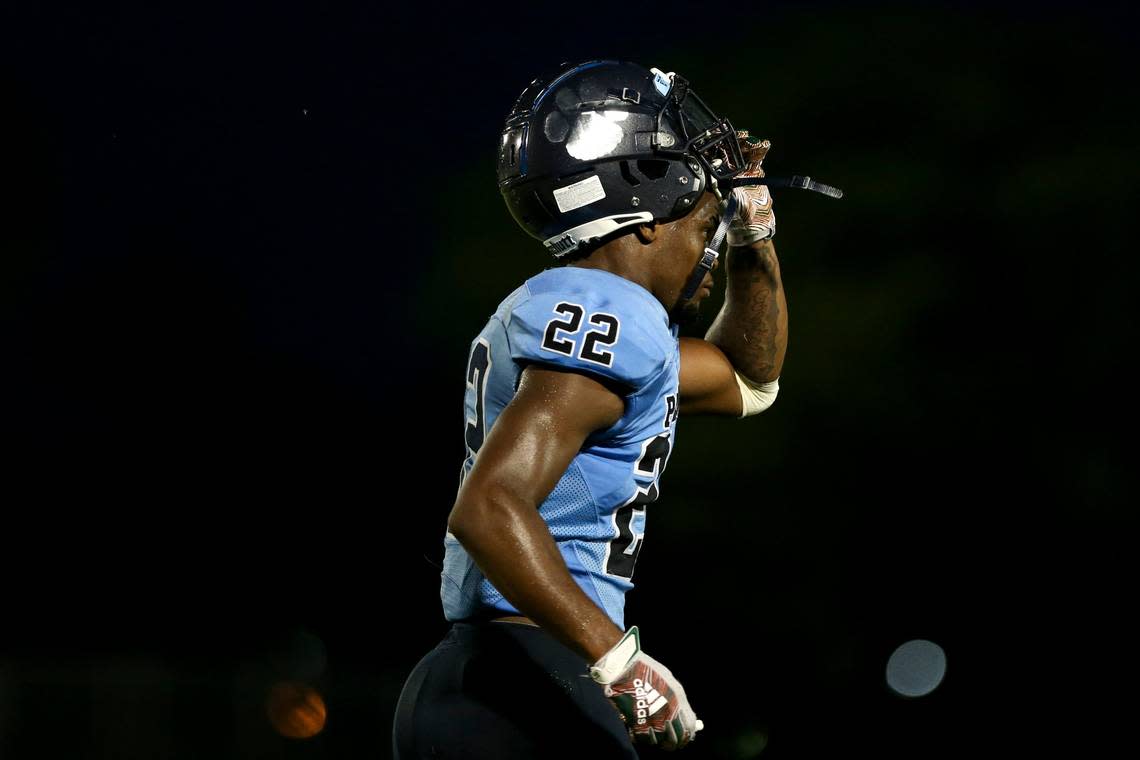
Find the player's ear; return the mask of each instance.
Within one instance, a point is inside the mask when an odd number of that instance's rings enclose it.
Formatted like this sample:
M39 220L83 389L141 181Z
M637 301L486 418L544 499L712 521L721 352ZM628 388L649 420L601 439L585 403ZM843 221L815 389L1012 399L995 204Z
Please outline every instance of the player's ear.
M638 224L635 230L637 237L641 243L647 245L655 241L659 231L655 220L650 222Z

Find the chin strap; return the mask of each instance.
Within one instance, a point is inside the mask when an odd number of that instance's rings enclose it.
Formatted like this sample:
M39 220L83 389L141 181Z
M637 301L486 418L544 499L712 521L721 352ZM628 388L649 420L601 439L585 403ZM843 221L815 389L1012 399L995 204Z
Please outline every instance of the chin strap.
M838 199L843 197L843 190L816 181L807 176L795 175L791 177L749 177L730 180L731 187L737 187L753 185L766 185L770 188L788 187L813 191Z
M719 225L712 238L707 245L701 258L686 283L678 303L684 302L692 298L706 275L713 267L719 255L718 251L727 233L730 224L736 213L737 207L737 200L734 194L729 194L727 204L723 211Z

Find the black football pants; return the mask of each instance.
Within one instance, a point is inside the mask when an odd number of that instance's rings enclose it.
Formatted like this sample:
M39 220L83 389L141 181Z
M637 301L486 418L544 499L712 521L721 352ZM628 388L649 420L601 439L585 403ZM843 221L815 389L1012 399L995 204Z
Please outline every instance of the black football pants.
M600 686L586 676L588 665L582 658L539 628L519 622L455 622L442 641L417 664L405 683L397 705L393 733L394 759L399 760L439 759L444 760L500 760L562 758L598 760L635 760L638 756L618 713Z

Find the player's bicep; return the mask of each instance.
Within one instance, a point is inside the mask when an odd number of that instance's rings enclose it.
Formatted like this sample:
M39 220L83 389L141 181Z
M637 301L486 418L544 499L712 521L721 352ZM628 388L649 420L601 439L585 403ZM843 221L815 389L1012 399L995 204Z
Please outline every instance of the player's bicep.
M507 490L513 495L537 506L545 500L592 432L612 426L624 414L624 401L613 388L586 374L533 364L524 369L515 396L497 417L462 485L459 502L488 489Z
M721 350L714 344L701 339L684 337L679 340L680 350L679 389L682 414L708 414L740 417L743 409L741 396L733 365Z

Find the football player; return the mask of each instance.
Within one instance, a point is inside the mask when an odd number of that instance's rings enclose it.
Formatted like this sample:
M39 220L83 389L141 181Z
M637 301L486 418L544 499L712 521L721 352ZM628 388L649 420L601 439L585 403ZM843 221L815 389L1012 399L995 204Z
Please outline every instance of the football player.
M504 125L498 159L498 185L512 215L560 264L531 277L509 294L470 345L464 398L466 454L459 491L448 519L441 584L443 612L452 625L445 639L418 663L404 685L393 724L396 758L637 758L635 742L681 749L703 727L676 676L642 649L641 631L624 620L624 603L682 413L743 418L766 410L776 397L787 340L787 305L772 239L776 223L761 164L769 146L715 115L681 76L627 62L598 60L571 66L533 81L518 98ZM680 337L714 287L720 247L727 240L725 302L704 339Z

